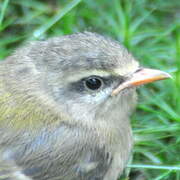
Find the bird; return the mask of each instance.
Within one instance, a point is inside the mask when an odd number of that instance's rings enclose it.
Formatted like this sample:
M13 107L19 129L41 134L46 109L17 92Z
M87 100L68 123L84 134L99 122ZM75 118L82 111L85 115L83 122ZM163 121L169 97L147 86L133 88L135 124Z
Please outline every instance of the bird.
M0 179L3 180L111 180L117 180L123 172L131 154L133 146L133 137L130 122L130 116L134 112L137 100L136 87L145 84L155 81L165 79L171 76L167 73L159 70L142 67L139 63L125 47L118 42L108 37L103 36L93 32L82 32L73 34L56 37L52 37L46 40L38 40L30 42L16 49L11 55L0 62L0 170Z

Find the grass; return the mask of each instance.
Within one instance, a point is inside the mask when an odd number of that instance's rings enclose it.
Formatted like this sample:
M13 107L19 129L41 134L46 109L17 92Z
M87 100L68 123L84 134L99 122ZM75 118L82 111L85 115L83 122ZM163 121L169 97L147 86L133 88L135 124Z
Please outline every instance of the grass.
M140 175L149 180L180 180L180 83L180 15L179 11L180 5L180 0L174 0L169 1L159 0L111 0L113 1L105 0L98 1L88 0L53 0L33 0L29 1L19 0L14 1L8 0L0 0L0 60L12 53L12 51L24 42L30 39L40 39L87 30L96 32L113 38L119 41L125 45L143 65L164 70L172 74L174 80L168 80L148 85L139 89L139 103L137 111L132 118L132 123L135 139L134 157L127 170L130 170L130 179L135 179L135 175Z

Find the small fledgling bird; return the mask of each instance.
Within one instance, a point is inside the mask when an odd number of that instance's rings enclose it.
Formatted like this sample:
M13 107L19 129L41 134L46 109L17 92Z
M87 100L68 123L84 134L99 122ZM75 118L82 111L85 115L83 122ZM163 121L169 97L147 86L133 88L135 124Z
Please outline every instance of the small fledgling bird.
M132 147L132 134L129 119L130 114L133 110L136 103L136 98L135 87L139 85L170 77L167 73L157 70L142 68L127 50L117 42L111 40L95 33L86 32L54 38L44 41L37 41L30 44L15 51L13 55L9 57L4 61L0 63L0 176L0 180L116 180L121 174L128 160Z

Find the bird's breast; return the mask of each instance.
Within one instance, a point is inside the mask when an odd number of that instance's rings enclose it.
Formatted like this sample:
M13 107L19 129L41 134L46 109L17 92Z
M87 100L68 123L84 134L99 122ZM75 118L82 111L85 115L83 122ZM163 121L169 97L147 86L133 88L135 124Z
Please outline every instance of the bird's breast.
M3 155L7 161L14 161L17 166L21 168L21 173L36 180L55 179L59 176L59 180L77 180L81 179L86 180L90 180L90 177L96 177L102 180L109 168L111 168L114 161L114 156L119 154L120 164L124 164L127 159L127 152L129 152L130 145L129 145L129 139L127 142L128 133L123 130L119 133L117 129L108 128L106 125L102 125L97 128L91 129L79 126L72 126L64 124L53 129L47 128L35 133L29 132L25 132L14 135L13 142L7 139L8 144L6 144L6 148L4 150ZM2 145L5 142L1 142Z

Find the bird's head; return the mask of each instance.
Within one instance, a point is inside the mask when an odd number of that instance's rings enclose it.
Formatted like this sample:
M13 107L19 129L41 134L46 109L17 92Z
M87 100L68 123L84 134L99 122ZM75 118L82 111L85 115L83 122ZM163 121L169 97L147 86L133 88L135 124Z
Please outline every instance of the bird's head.
M127 50L117 42L99 35L87 32L72 35L49 39L48 41L37 42L32 45L24 60L27 69L29 63L30 70L22 71L21 67L18 72L23 72L26 77L37 79L34 84L38 84L41 91L45 93L50 101L56 104L56 108L62 111L73 119L73 122L80 122L90 124L99 121L108 121L112 124L114 120L121 121L131 113L136 101L135 87L143 84L162 79L169 78L168 74L158 70L142 68L139 64ZM29 81L26 81L22 87L26 89L31 85ZM30 59L28 64L26 59ZM33 70L31 65L33 61ZM23 61L22 59L18 61Z

